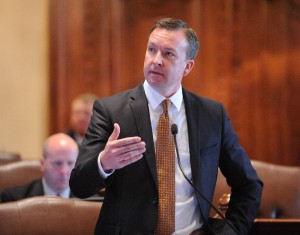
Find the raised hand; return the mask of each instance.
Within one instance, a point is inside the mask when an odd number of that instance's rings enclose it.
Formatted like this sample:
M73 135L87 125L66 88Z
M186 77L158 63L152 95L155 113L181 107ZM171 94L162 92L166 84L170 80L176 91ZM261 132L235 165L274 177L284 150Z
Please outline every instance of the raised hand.
M137 136L133 137L129 137L121 139L118 139L120 132L120 127L116 122L114 125L114 130L109 138L107 143L104 149L101 153L100 159L101 165L104 171L108 172L115 169L119 169L130 164L139 160L142 158L143 154L146 150L145 146L145 142L141 141L141 138Z

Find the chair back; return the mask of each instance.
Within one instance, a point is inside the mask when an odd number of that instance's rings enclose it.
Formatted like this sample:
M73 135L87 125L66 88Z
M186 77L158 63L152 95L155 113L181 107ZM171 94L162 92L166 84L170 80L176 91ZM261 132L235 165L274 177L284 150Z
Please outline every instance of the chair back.
M251 160L252 164L264 184L261 203L258 213L257 218L269 218L273 219L282 218L280 219L289 218L300 218L300 167L292 166L283 166L255 160ZM214 205L219 205L222 209L222 205L227 204L224 201L220 203L220 199L227 199L222 194L230 194L230 190L223 175L219 171L215 193L213 201ZM217 213L211 210L211 217Z
M8 152L2 151L0 151L0 165L3 165L8 164L14 162L21 161L21 155L17 153Z
M20 161L0 166L0 192L9 187L12 187L24 184L29 182L35 179L40 178L43 176L42 171L41 173L40 165L38 160L28 160L24 161Z
M102 204L102 202L98 202L86 201L78 199L67 199L58 197L42 196L34 197L24 199L17 201L0 204L0 227L1 235L8 235L12 234L17 235L29 234L58 235L92 235L93 233Z
M264 184L261 205L259 211L258 218L300 218L300 167L292 166L285 166L262 162L260 161L252 161L253 165Z

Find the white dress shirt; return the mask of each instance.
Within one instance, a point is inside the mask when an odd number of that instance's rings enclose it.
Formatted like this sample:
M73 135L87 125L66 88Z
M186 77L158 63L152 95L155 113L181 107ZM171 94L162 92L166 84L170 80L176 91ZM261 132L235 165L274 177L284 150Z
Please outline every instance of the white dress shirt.
M176 196L175 203L175 231L172 235L184 235L189 234L193 231L201 227L202 224L200 215L200 211L194 189L189 184L184 177L178 165L176 154L175 155L175 192ZM181 163L186 176L191 179L191 171L190 160L189 145L187 124L182 92L182 87L180 87L176 93L172 97L168 98L171 100L171 105L169 110L169 114L171 122L176 124L178 128L177 140ZM144 81L144 88L148 102L154 142L156 144L156 130L159 118L163 110L161 102L166 98L162 96L151 87L147 81Z

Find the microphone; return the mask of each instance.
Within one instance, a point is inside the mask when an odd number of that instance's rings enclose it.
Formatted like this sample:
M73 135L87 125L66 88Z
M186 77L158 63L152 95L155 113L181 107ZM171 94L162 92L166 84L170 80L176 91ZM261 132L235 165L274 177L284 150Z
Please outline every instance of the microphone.
M176 124L173 123L171 126L171 132L174 138L175 147L177 156L178 164L181 171L184 177L187 181L200 195L216 212L238 235L239 233L233 224L217 209L206 197L200 190L186 175L183 170L180 159L178 147L177 143L176 136L178 132L178 128Z

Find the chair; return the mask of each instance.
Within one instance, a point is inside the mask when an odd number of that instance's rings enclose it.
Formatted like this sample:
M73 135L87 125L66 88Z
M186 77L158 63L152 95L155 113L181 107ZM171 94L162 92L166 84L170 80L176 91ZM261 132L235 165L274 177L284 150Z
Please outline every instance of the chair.
M260 161L252 160L252 164L255 169L257 173L264 183L261 203L257 217L258 218L282 219L285 218L300 218L300 167L290 166L283 166L264 162ZM224 203L224 198L229 197L225 195L230 193L230 189L227 185L225 179L221 173L219 173L213 202L217 205L219 201L223 194L223 200L221 207L226 203L226 199Z
M0 165L3 165L8 164L14 162L20 161L21 159L21 155L17 153L8 152L0 151Z
M270 234L277 235L286 234L293 235L300 234L300 167L290 166L284 166L253 160L252 161L253 166L264 183L264 185L260 207L258 213L251 230L250 234L256 235L263 234ZM227 185L224 176L219 172L216 188L216 190L213 201L217 205L223 214L226 212L230 198L230 189ZM218 218L214 211L211 211L211 216Z
M261 205L259 211L258 218L270 218L274 219L293 218L300 218L300 167L284 166L261 162L262 161L252 161L253 165L259 175L264 183Z
M19 235L27 234L60 235L92 235L102 204L101 202L94 202L77 199L67 199L58 197L42 196L34 197L24 199L17 201L0 204L0 227L1 235L12 235L10 234Z
M40 169L40 166L39 161L35 160L23 160L25 161L20 161L0 166L0 192L4 189L10 187L12 187L24 184L38 178L41 178L43 174L42 173Z

